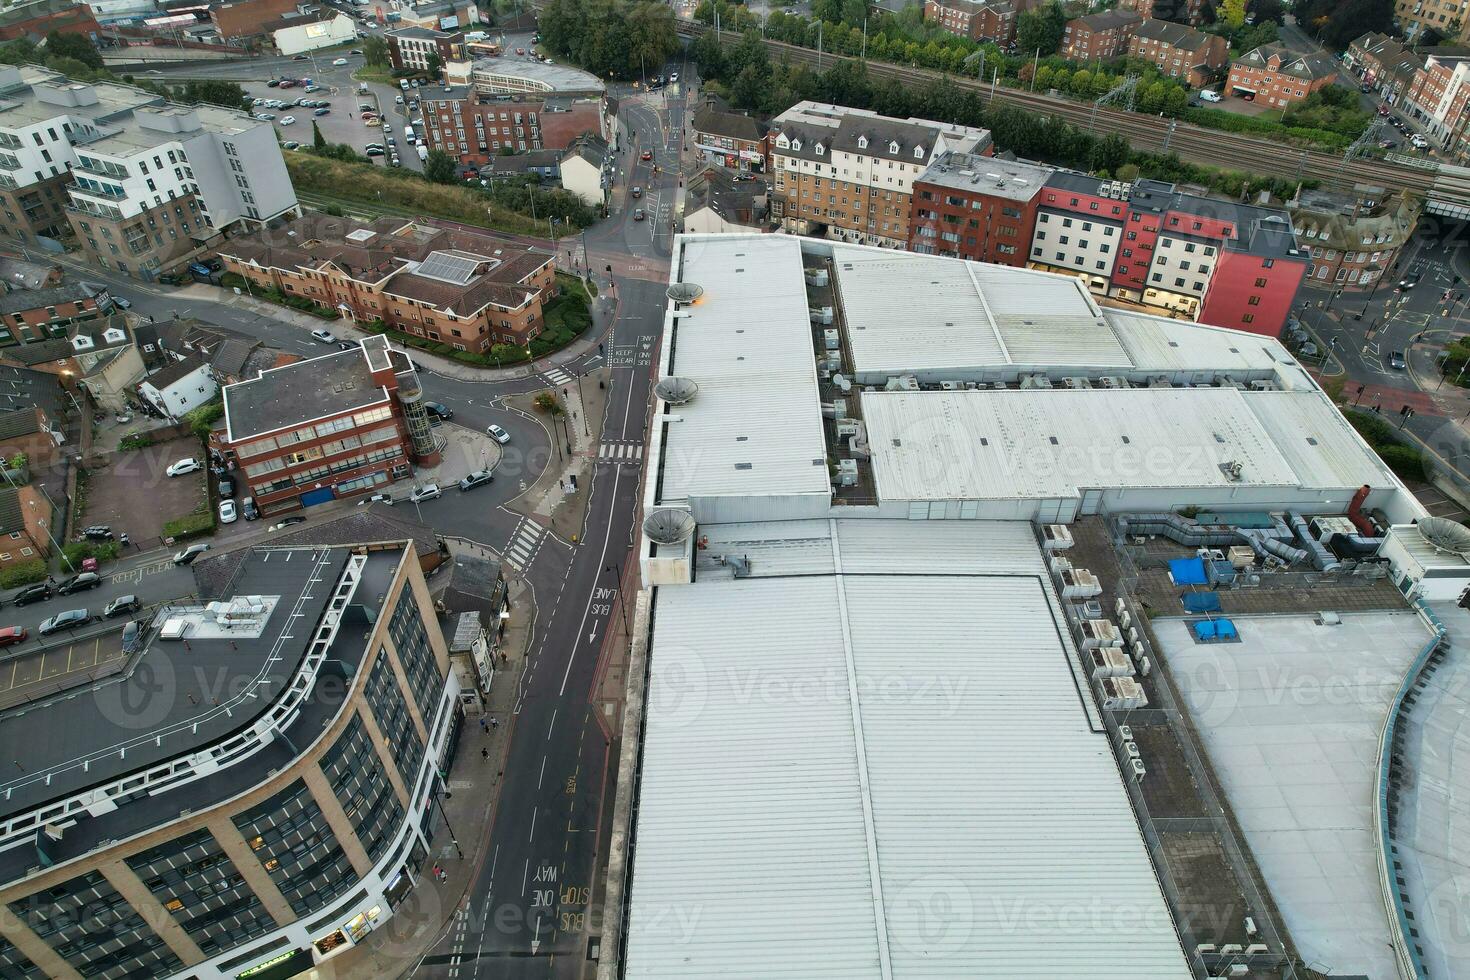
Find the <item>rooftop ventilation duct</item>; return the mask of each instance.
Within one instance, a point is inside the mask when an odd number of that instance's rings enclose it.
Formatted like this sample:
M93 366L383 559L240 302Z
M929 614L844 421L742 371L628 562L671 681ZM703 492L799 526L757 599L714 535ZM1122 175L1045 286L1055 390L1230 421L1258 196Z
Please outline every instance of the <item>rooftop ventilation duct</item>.
M644 533L657 544L666 545L678 544L691 536L696 526L696 521L688 510L665 507L653 510L645 518L642 525Z
M671 405L683 405L693 400L698 391L698 384L691 379L678 377L667 377L662 379L655 385L654 392L657 397Z

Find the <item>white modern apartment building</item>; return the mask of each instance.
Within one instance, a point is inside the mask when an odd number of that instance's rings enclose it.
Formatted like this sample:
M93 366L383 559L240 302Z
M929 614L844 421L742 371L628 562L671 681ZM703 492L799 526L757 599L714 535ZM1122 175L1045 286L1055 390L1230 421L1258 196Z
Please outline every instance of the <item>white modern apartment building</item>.
M299 209L272 126L239 111L212 106L180 106L124 84L75 82L45 68L0 67L0 234L23 238L73 236L99 266L147 278L190 259L225 228L241 223L254 226Z
M902 120L859 109L806 101L789 108L772 122L774 134L770 150L774 189L771 199L772 216L788 231L892 248L907 247L912 184L936 156L948 151L989 155L992 145L988 130L916 118Z

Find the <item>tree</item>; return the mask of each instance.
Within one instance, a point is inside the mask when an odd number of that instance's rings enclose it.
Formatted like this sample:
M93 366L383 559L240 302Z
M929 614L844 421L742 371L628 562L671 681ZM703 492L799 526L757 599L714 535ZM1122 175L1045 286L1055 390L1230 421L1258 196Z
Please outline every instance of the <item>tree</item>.
M443 67L443 63L442 59L437 52L431 52L426 61L426 70L431 79L438 79Z
M1219 22L1231 29L1238 29L1244 25L1246 16L1246 0L1222 0L1219 10Z
M202 80L195 80L173 90L170 94L175 100L191 104L207 104L242 110L249 109L250 100L241 86L233 82Z
M1018 50L1024 54L1039 52L1043 56L1054 54L1060 45L1066 21L1066 15L1060 3L1055 0L1049 4L1027 11L1018 17L1016 41Z
M390 56L387 42L380 35L371 35L362 41L362 48L365 65L376 68L387 68L390 64Z
M554 418L564 413L564 408L553 392L549 391L542 391L536 395L533 402L537 410Z
M456 182L456 165L453 159L444 151L435 149L429 152L423 168L424 177L431 182L447 184L452 184Z
M313 120L312 124L313 142L313 147L319 151L325 149L328 143L321 131L317 121Z
M82 35L52 31L46 36L45 49L48 57L72 58L95 70L104 69L104 63L101 55L89 39Z
M1283 26L1286 9L1282 0L1254 0L1250 7L1250 12L1254 17L1257 25L1270 22Z
M1394 10L1393 0L1293 0L1292 11L1299 25L1309 31L1317 33L1324 44L1340 50L1353 40L1369 32L1385 32L1391 29Z

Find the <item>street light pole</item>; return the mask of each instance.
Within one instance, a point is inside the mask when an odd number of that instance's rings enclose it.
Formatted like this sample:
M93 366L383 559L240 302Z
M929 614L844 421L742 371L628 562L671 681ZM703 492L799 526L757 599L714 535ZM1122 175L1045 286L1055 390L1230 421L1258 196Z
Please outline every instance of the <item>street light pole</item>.
M464 855L456 835L449 821L443 801L452 796L445 781L443 772L436 767L435 771L439 782L439 792L434 794L439 806L441 815L450 834L452 842L459 858L463 859Z

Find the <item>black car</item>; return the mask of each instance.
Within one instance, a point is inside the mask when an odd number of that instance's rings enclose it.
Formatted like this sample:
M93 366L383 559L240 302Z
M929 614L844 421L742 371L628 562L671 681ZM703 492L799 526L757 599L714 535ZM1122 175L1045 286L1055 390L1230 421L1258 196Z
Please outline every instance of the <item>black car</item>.
M43 582L26 586L17 593L13 600L15 605L22 606L50 598L52 594L52 590L49 584Z
M423 403L425 409L430 415L445 421L450 420L454 417L454 412L446 406L440 403L432 401L427 401Z
M253 497L244 497L241 502L242 515L246 521L252 521L257 520L260 516L259 510L254 501Z
M102 583L102 578L93 572L82 572L65 580L59 585L57 590L60 595L69 595L78 592L99 587Z
M87 540L96 541L105 541L112 540L114 536L112 529L107 525L92 525L83 529L82 534Z
M233 478L227 476L219 478L218 487L219 494L221 498L231 498L234 496L236 487Z
M103 612L104 618L112 618L137 612L141 607L141 603L137 595L127 594L119 596L106 605Z

